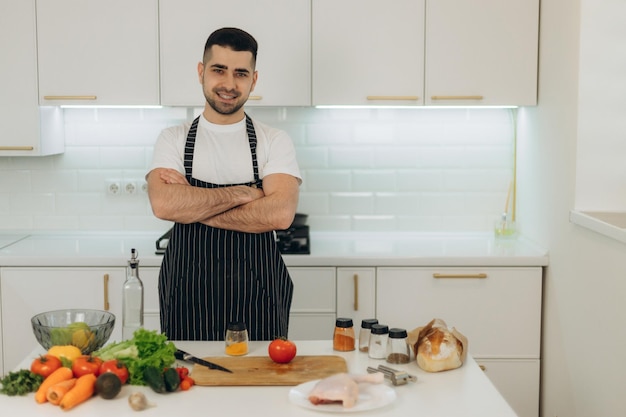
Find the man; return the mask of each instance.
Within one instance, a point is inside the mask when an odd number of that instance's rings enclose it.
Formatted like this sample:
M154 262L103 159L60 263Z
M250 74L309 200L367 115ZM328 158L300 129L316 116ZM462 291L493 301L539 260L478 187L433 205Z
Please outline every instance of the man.
M205 45L203 61L198 64L198 75L206 100L203 113L190 124L164 129L155 145L152 167L147 176L149 198L154 214L159 218L175 222L162 264L159 279L159 294L162 331L172 340L223 340L228 322L246 323L251 340L268 340L287 335L289 311L293 292L293 285L276 244L273 231L288 228L293 220L296 210L301 179L292 142L286 133L250 119L244 112L243 106L256 85L258 74L255 70L257 43L251 35L237 28L222 28L210 35Z

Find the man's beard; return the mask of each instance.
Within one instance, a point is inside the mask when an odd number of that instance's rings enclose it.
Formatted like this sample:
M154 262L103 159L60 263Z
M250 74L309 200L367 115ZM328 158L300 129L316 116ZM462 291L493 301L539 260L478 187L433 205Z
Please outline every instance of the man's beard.
M245 101L238 102L233 105L229 105L217 102L209 97L209 95L205 93L205 98L210 107L218 113L224 115L229 115L235 113L242 108L245 103ZM216 95L218 93L214 91Z

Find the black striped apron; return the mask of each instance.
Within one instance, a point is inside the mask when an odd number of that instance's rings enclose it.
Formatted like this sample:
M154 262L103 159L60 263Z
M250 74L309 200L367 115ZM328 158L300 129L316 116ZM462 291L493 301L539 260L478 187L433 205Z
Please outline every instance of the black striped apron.
M216 228L199 223L185 224L175 223L161 266L158 285L159 293L161 330L171 340L223 340L228 322L245 322L251 340L271 340L277 337L287 337L289 314L293 291L293 284L278 248L272 231L258 234L240 232ZM214 188L238 185L261 186L256 155L256 134L251 120L246 114L246 126L254 173L254 183L221 185L201 181L191 177L196 133L199 117L194 120L188 133L185 148L184 164L187 181L193 186L205 188Z

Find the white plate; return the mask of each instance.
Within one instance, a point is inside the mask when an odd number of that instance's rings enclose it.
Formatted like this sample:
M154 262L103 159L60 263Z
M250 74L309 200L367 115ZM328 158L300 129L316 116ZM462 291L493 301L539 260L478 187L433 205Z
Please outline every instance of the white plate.
M304 383L292 388L289 393L289 399L292 403L307 409L332 413L348 413L375 409L383 407L393 402L396 398L396 394L395 390L383 383L379 384L375 384L363 383L359 384L359 394L358 399L354 407L349 408L345 408L340 404L323 404L315 405L310 402L308 398L309 394L319 379Z

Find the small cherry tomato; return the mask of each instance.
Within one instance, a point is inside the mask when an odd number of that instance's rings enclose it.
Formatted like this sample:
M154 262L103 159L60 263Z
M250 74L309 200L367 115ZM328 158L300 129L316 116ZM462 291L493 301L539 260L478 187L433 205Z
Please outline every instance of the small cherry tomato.
M270 357L274 362L279 363L287 363L291 361L296 355L296 345L292 341L285 339L279 339L274 340L269 344L268 351Z
M102 362L99 369L99 375L109 372L114 373L120 380L122 384L126 383L129 377L129 371L124 363L116 359L113 359Z
M82 355L76 358L72 364L72 369L74 377L78 378L84 375L89 374L93 374L97 376L101 365L104 362L99 358L94 356L88 355Z
M35 359L32 363L30 368L31 372L42 376L46 378L54 371L62 366L62 362L58 357L48 354L44 354Z

